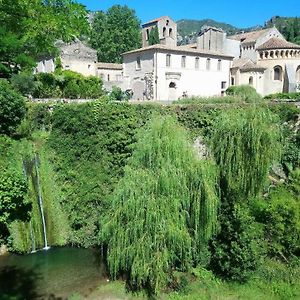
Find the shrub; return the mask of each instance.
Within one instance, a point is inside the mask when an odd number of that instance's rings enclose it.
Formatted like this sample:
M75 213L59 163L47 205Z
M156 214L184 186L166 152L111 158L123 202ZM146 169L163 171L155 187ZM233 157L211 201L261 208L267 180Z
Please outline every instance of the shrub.
M256 92L255 88L249 85L241 85L239 86L231 86L226 90L226 94L229 96L232 96L240 98L243 101L250 103L258 101L262 99L260 95Z
M123 92L121 88L114 86L113 85L112 90L109 95L110 100L115 101L129 100L128 95L124 92Z
M260 244L261 232L259 225L255 223L248 210L244 205L223 203L221 206L221 214L220 219L221 229L220 233L213 238L211 242L211 262L210 267L216 274L226 279L242 282L245 282L257 268L260 262L262 252L262 248Z
M23 95L31 95L33 94L36 87L36 85L34 79L34 75L30 72L23 72L21 73L12 75L11 79L11 83L14 88Z
M300 186L300 168L290 175L289 183L285 186L279 186L273 191L272 191L267 199L258 199L253 204L253 213L257 221L264 224L264 234L267 242L269 255L274 257L275 256L285 260L293 255L300 255L300 208L299 204Z
M17 92L12 89L10 85L6 81L0 80L0 134L5 134L10 135L14 134L17 127L21 122L24 117L26 112L25 101L23 97Z
M268 95L264 97L264 99L271 100L290 100L295 101L300 100L300 93L298 92L294 92L296 93L277 93Z

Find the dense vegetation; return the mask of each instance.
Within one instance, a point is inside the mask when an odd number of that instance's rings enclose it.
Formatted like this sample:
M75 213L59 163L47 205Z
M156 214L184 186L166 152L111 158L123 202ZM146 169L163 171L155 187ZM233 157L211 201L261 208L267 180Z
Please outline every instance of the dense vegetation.
M119 63L123 62L121 54L127 51L133 50L141 47L140 21L135 14L135 11L126 6L114 5L105 12L101 11L97 12L93 18L90 36L90 42L92 47L98 51L98 60L102 62Z
M54 73L40 73L33 75L27 72L23 72L13 75L11 79L12 86L18 91L24 95L30 95L36 98L64 98L75 99L82 98L87 99L98 98L103 95L102 81L99 77L93 76L86 77L78 73L71 71L63 71L58 68Z
M25 119L21 123L21 117L8 134L17 140L7 136L8 132L2 132L1 145L1 195L9 195L0 199L0 210L5 206L7 218L2 220L1 227L12 250L26 253L34 247L43 247L42 231L36 194L36 176L40 178L41 190L44 201L47 231L51 245L71 244L83 247L101 246L106 256L112 279L124 274L131 289L146 288L151 294L170 289L188 293L188 287L193 280L205 280L213 285L219 279L253 283L253 273L267 281L274 282L266 267L297 269L299 253L299 174L300 150L298 121L299 109L292 105L241 105L240 99L230 105L195 103L181 106L139 105L110 102L104 97L101 101L79 105L28 105ZM24 162L29 162L29 175L24 177ZM292 288L289 292L293 298L297 292ZM31 244L34 236L35 245ZM289 285L282 281L284 287ZM18 208L25 214L20 214Z
M83 6L71 0L53 0L49 1L35 0L17 0L13 1L9 0L2 0L0 3L0 77L9 77L14 73L18 73L20 69L29 68L34 67L36 61L39 57L56 53L54 42L59 39L66 41L70 40L76 36L78 37L88 32L87 12Z

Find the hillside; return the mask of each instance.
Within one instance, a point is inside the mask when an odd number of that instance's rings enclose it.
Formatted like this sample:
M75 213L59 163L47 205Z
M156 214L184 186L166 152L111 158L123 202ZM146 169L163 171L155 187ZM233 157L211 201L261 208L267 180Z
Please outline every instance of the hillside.
M198 34L203 26L210 26L223 29L228 35L236 34L241 31L248 31L265 28L269 27L276 26L279 30L285 37L288 41L300 44L300 18L296 17L285 17L273 16L270 20L266 21L264 25L259 25L247 28L239 28L227 23L220 22L210 19L195 20L183 19L177 21L178 29L178 38L179 44L186 44L195 42Z

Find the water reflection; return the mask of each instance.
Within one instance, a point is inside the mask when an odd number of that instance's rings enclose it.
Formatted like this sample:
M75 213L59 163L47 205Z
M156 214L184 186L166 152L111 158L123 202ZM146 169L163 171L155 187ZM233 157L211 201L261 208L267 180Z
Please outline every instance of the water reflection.
M29 299L27 300L43 299L62 300L76 292L86 296L96 289L101 283L105 281L106 275L105 269L98 251L87 249L65 248L59 248L46 251L41 251L34 254L23 255L25 256L11 254L6 256L0 257L0 300L16 299L20 300Z

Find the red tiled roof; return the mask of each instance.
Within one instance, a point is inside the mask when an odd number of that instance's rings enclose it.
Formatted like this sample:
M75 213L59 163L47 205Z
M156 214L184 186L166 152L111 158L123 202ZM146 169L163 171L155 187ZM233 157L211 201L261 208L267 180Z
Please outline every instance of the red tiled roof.
M263 35L268 31L271 29L269 28L265 29L250 32L242 33L234 35L227 37L230 39L232 39L240 41L244 43L251 42L256 42L257 39Z
M100 69L106 69L121 70L123 69L123 65L121 64L112 63L108 63L98 62L97 64L97 68Z
M158 18L157 18L149 21L143 24L142 26L152 23L155 23L161 20L161 19L168 18L170 19L171 18L167 16L163 16Z
M300 45L288 42L285 40L277 38L274 37L274 38L269 39L268 41L258 47L259 50L268 49L300 49Z

